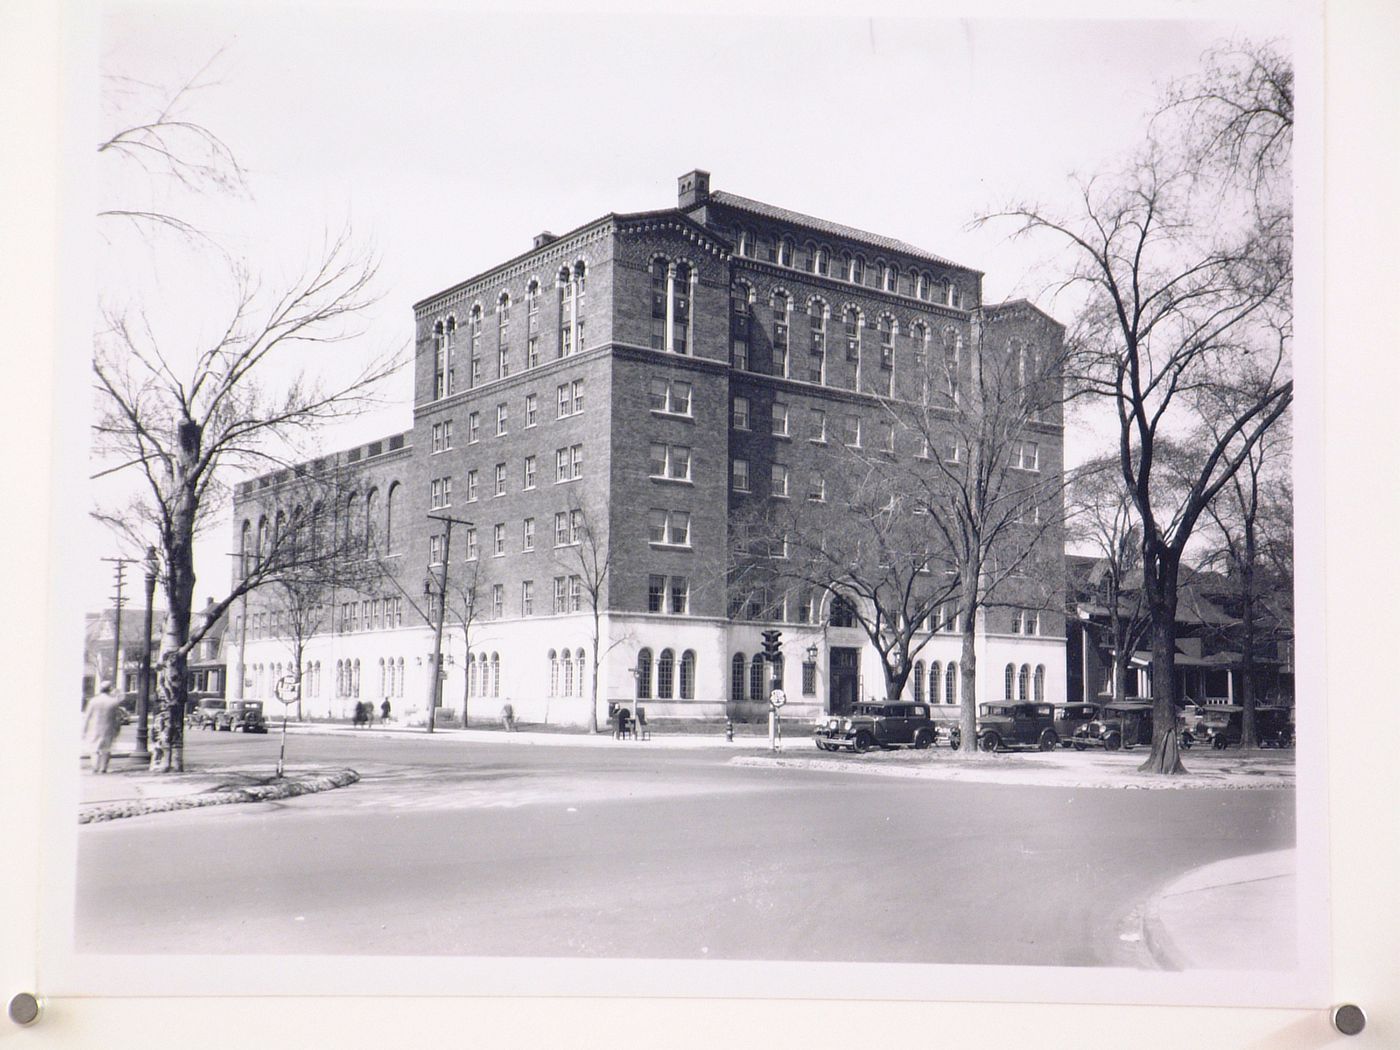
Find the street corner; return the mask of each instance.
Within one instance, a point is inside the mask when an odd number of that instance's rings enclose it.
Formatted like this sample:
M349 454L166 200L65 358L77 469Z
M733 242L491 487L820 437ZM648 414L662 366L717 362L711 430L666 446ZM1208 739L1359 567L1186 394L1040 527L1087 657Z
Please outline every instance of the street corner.
M1175 971L1203 968L1249 970L1289 969L1297 964L1296 850L1288 849L1234 858L1199 867L1165 885L1145 903L1141 911L1141 938L1154 963L1161 969Z
M129 773L111 780L103 779L103 786L115 784L102 793L108 796L86 801L79 806L78 824L98 823L156 813L238 804L274 801L341 788L359 782L360 774L351 768L329 770L306 770L279 777L269 774L227 770L167 775Z

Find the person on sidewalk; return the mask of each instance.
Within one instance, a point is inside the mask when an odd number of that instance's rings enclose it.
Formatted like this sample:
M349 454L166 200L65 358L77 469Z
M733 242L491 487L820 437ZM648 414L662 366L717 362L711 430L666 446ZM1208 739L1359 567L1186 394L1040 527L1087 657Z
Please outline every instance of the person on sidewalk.
M391 708L390 701L386 698L381 705L380 709L381 719L381 724L386 724L390 716Z
M91 759L92 772L105 774L108 770L112 745L119 730L121 713L118 698L114 695L111 682L104 682L100 692L89 702L84 729L84 736L87 751Z

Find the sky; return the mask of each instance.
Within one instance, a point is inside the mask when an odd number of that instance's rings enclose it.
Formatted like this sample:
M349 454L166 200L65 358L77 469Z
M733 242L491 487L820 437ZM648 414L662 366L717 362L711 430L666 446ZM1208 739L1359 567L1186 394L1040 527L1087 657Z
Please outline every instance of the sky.
M1074 180L1111 166L1139 141L1162 84L1195 69L1203 50L1231 35L1280 38L1283 23L1126 19L1100 21L776 15L483 13L458 6L183 4L107 5L88 43L108 93L91 121L99 133L140 111L140 104L213 64L184 113L219 133L247 172L247 194L191 196L156 185L157 198L188 215L271 288L316 250L327 231L346 227L378 254L381 298L363 317L363 334L306 362L312 374L342 375L352 362L411 340L413 302L524 251L537 231L562 232L609 211L637 211L674 205L676 177L698 166L711 172L713 187L908 241L984 272L987 302L1024 295L1068 323L1072 306L1045 293L1057 261L1046 243L1009 242L1006 227L968 228L972 217L1017 199L1055 206L1073 192ZM172 344L195 346L219 330L229 289L222 257L204 247L144 243L126 230L100 229L95 289L102 304L137 304ZM325 434L321 448L344 447L411 426L410 376L406 371L385 393L386 407ZM199 546L197 603L226 585L231 534L222 526ZM153 188L101 163L93 175L98 201L139 197ZM1066 434L1070 463L1094 452L1100 441L1089 418ZM94 572L88 608L101 604L111 587L103 572ZM115 544L94 530L93 554L115 553ZM153 86L113 93L115 75Z

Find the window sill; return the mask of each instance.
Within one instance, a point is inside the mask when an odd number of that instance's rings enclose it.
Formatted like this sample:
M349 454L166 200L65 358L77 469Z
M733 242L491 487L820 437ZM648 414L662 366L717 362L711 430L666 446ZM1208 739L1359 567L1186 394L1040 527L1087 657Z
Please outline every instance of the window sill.
M672 485L693 486L694 482L690 479L674 478L662 475L649 475L649 479L653 481Z
M693 414L688 414L676 413L663 410L651 409L650 411L653 416L659 418L694 424L695 420Z
M649 546L653 549L657 550L681 552L693 552L693 547L689 544L677 544L658 541L649 541Z

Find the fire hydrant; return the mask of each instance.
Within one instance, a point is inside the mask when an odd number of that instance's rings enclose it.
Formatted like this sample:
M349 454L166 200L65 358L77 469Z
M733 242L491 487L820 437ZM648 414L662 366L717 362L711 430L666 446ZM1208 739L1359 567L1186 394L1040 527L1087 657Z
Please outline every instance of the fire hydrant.
M725 732L726 738L728 742L733 742L734 738L734 728L732 719L727 719Z

